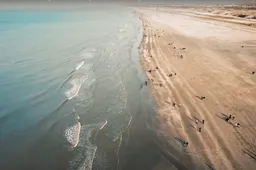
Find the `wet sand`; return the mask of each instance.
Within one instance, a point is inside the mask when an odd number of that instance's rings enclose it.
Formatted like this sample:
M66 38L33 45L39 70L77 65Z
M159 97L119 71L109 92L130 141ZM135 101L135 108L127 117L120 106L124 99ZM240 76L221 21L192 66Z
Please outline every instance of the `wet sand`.
M157 119L159 123L157 134L163 149L162 156L168 160L159 164L153 169L165 169L170 167L168 156L172 155L172 163L178 169L240 169L253 170L256 165L256 146L255 142L256 138L256 74L252 74L256 69L256 29L238 24L228 23L204 19L179 13L161 12L154 9L140 7L135 9L142 14L141 18L143 23L144 30L143 35L143 41L140 47L140 62L147 76L147 86L149 86L156 101L157 107ZM234 120L227 122L224 120L230 115L235 116ZM189 143L187 147L182 146L185 140ZM240 123L240 127L236 128L235 123ZM204 125L201 120L205 120ZM205 99L201 98L203 95Z

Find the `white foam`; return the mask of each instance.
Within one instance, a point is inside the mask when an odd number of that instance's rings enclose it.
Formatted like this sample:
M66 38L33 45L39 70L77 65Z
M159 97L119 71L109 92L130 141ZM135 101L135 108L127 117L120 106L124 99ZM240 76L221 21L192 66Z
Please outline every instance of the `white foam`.
M81 128L81 131L79 141L77 145L77 153L75 157L70 161L70 165L69 169L74 169L74 167L79 170L90 170L92 169L93 161L94 160L97 148L97 146L91 144L89 140L89 139L91 136L91 132L94 130L101 130L107 124L107 120L101 123L87 125L83 125Z
M76 65L76 69L74 70L77 70L81 68L84 63L84 61L80 62L80 63Z
M102 125L99 130L102 130L108 122L107 119L106 121L102 123Z
M121 33L126 31L126 29L120 29L119 32Z
M132 116L131 116L127 125L127 129L129 127L132 120Z
M125 36L119 36L118 39L120 40L128 38Z
M82 51L81 50L81 55L83 58L84 59L89 59L94 58L97 51L95 48L90 48L92 49L86 49Z
M77 124L72 125L72 126L67 128L65 131L65 136L67 140L72 146L72 148L75 148L77 145L79 141L79 138L81 126L80 122L75 123Z
M94 52L86 52L82 54L82 57L85 59L89 59L94 58L95 54Z
M85 77L84 77L80 79L75 79L71 81L72 86L71 89L68 90L65 94L68 99L69 100L70 100L78 95L80 89L82 85L88 77L89 76Z

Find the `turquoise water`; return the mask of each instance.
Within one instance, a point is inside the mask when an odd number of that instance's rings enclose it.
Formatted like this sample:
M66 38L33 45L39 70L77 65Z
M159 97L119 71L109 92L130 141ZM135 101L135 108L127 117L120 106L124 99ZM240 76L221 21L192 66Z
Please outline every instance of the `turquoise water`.
M141 24L136 13L127 8L98 9L89 7L83 10L0 10L0 126L0 169L22 169L26 170L31 169L43 170L60 169L115 169L121 166L119 152L129 142L130 127L139 117L153 114L153 106L147 90L142 84L145 79L139 65L137 48L141 40ZM145 118L138 127L144 125Z
M50 86L46 79L47 74L42 71L43 66L37 62L46 59L43 55L47 55L47 51L37 52L40 48L51 48L47 45L40 46L40 43L43 44L42 40L47 39L42 35L47 31L47 27L55 21L56 22L60 21L63 14L56 12L51 12L19 11L1 11L0 16L1 56L0 60L1 66L1 88L0 95L5 96L1 102L1 108L3 108L0 113L1 119L1 129L6 129L1 131L1 137L3 138L8 134L13 133L19 129L22 129L27 126L37 123L35 119L36 115L41 115L49 111L49 107L44 108L41 104L39 105L40 109L31 105L42 102L44 99L36 101L37 100L31 100L44 91L46 91L45 87ZM39 77L42 73L45 77ZM31 121L27 121L27 119L31 119ZM31 115L34 112L38 112Z
M44 23L55 22L61 20L65 14L65 12L63 11L46 11L22 11L8 10L6 11L0 11L0 30L3 31L13 29L18 29L25 26L42 23L43 24Z

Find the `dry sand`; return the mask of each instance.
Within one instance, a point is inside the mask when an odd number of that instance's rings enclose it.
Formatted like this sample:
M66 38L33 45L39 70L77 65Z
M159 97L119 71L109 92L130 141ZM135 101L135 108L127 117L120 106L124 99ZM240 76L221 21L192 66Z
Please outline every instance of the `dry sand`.
M140 47L141 56L140 60L148 79L148 85L151 89L157 104L157 117L159 124L158 134L166 143L164 152L168 154L174 154L177 161L187 166L187 169L216 169L220 170L229 169L235 169L254 170L256 166L256 72L253 76L252 71L256 71L256 29L246 26L203 19L196 17L186 15L181 12L160 12L153 9L139 7L135 9L142 14L142 18L144 30L144 36L143 41ZM236 118L229 123L225 121L226 116L231 114ZM168 169L166 164L161 164L154 169ZM181 141L187 141L189 144L187 148L183 146ZM176 153L167 150L168 146L175 149ZM240 123L241 127L237 128L233 127L235 123ZM207 97L202 101L199 96ZM205 124L200 123L205 119ZM179 170L183 167L175 167ZM202 132L198 131L201 126ZM195 123L198 118L199 122Z
M162 5L157 8L157 10L162 11L173 13L177 12L182 14L201 18L202 19L214 20L218 21L234 23L244 25L255 27L256 27L256 6L252 5L245 6L241 5L227 6L216 5L210 6L191 6L187 5L179 6L175 5L167 7Z

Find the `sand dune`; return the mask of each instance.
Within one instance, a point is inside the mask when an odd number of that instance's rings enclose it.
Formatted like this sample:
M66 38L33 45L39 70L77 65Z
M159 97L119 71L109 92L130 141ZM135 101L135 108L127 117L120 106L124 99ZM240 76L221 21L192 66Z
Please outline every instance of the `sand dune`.
M156 100L157 106L157 117L160 123L158 135L181 152L185 152L188 157L183 157L177 158L181 162L189 157L195 164L187 169L240 169L253 170L256 166L256 113L256 75L251 73L256 70L256 30L250 27L250 29L245 26L232 24L226 24L216 21L210 21L191 16L184 15L182 13L169 13L143 8L135 9L142 14L142 18L144 30L144 36L142 44L140 47L141 56L140 60L148 78L148 83ZM231 114L236 118L227 123L224 119ZM184 140L190 143L185 149L182 144ZM241 127L237 128L233 126L237 123L241 123ZM199 99L202 96L206 96L204 100ZM197 166L199 163L205 167ZM203 125L202 120L206 120Z

